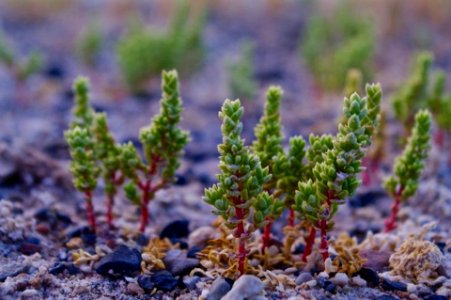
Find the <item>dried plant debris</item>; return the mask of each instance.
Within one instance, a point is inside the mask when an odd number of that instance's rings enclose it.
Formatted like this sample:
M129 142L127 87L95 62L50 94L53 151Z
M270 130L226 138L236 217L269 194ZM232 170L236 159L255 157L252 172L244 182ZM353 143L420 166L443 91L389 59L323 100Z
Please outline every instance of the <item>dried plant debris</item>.
M360 250L358 246L355 238L351 238L347 233L342 233L333 244L333 248L334 248L337 254L331 261L331 267L329 271L336 272L342 272L347 274L352 275L358 272L362 267L366 260L360 256ZM328 272L328 263L327 260L325 264L326 268L326 272Z
M168 239L153 238L149 241L148 245L144 247L141 256L142 257L141 266L142 272L146 273L150 273L150 271L157 270L165 269L165 265L163 261L164 257L166 256L166 252L170 249L174 247Z
M407 280L416 283L430 283L440 276L439 268L444 267L445 265L445 258L438 247L432 242L425 240L425 236L427 232L431 227L426 225L420 234L413 234L404 241L396 252L391 255L390 260L391 274L400 276Z

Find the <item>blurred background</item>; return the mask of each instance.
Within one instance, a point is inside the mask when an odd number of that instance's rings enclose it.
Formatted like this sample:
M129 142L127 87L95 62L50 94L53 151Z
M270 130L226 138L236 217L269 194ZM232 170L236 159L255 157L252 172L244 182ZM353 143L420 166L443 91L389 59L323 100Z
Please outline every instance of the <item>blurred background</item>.
M138 129L147 124L158 108L161 69L176 68L181 75L181 92L185 105L183 126L191 131L193 141L187 149L187 158L192 160L217 157L216 145L221 141L217 112L225 98L240 98L246 108L245 133L248 143L253 137L253 129L262 111L265 90L271 84L281 85L285 92L282 108L282 116L286 135L335 132L343 97L354 91L363 92L364 82L381 82L385 96L383 105L390 123L394 120L390 99L410 77L417 53L428 50L433 56L431 75L438 69L449 75L451 67L451 2L446 0L425 1L419 0L358 0L269 0L247 1L213 0L181 1L153 0L146 1L110 0L5 0L0 2L0 135L2 142L19 147L37 147L55 158L68 158L62 132L68 127L73 100L71 88L73 80L81 74L91 80L92 101L97 111L108 111L112 130L120 141L137 140ZM398 136L403 126L394 124L386 134Z

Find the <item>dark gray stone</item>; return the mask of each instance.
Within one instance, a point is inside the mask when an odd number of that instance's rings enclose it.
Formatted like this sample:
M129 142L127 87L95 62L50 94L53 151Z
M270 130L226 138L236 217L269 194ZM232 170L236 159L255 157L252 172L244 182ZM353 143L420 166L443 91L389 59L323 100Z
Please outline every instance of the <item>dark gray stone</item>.
M393 281L386 279L382 279L381 285L385 290L396 291L396 290L401 291L407 291L407 286L405 283Z
M163 270L155 273L150 277L151 281L157 289L159 289L163 291L171 291L177 286L178 282L178 280L169 272L165 270Z
M141 255L138 250L130 248L124 245L119 245L113 252L103 257L96 265L96 272L102 275L132 275L140 271Z
M207 297L207 300L218 300L220 299L231 290L232 286L228 281L221 277L218 277L213 283L210 288L210 289L209 293Z
M200 262L197 258L188 258L186 252L178 249L170 249L167 253L163 261L168 271L175 276L188 274L191 270L198 266L199 266Z

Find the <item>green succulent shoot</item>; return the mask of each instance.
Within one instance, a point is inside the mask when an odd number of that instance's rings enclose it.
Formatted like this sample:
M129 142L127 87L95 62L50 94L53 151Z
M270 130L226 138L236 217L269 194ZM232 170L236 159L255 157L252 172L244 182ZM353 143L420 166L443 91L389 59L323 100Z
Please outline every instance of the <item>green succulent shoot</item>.
M241 120L244 110L239 100L233 100L226 99L219 114L222 121L221 129L223 137L223 143L218 146L220 157L219 167L221 172L218 176L218 183L205 190L204 201L214 207L214 213L222 217L226 225L233 230L238 242L237 264L239 273L244 275L246 260L246 241L251 231L264 225L267 214L276 209L271 207L273 200L268 193L263 194L263 187L271 178L268 172L268 168L263 168L257 156L253 154L249 148L244 145L244 141L241 137L243 126ZM254 219L249 218L251 208L255 208Z
M391 216L385 221L385 228L386 232L393 230L396 226L396 219L400 203L404 202L410 197L414 195L418 186L420 176L424 167L425 161L429 154L430 144L431 114L426 110L420 110L416 115L413 129L402 154L396 158L393 170L393 174L384 181L384 186L387 191L394 199Z
M409 134L413 125L416 112L420 109L426 108L428 100L430 75L430 70L433 58L429 52L423 52L418 54L415 60L415 63L412 69L411 75L396 93L392 101L395 117L403 124L405 137Z
M84 194L87 210L88 220L92 231L95 232L96 228L96 224L92 200L92 191L97 187L97 178L99 173L99 169L96 165L94 142L88 129L75 126L65 132L65 137L69 147L69 151L72 159L70 166L70 170L73 176L74 187Z
M361 97L355 93L350 97L344 99L343 117L338 127L338 133L332 139L332 147L330 147L330 137L326 136L320 137L311 137L313 151L307 153L308 160L316 159L311 172L312 177L305 181L299 183L299 189L296 194L294 208L312 225L303 260L311 253L311 244L314 240L316 229L321 230L321 241L320 250L324 260L328 257L327 231L333 227L333 217L338 210L338 205L343 204L346 198L352 195L360 184L358 176L362 169L361 164L366 150L371 143L371 138L378 124L378 119L382 94L380 85L366 85L366 97ZM315 150L326 149L321 155ZM309 239L313 235L313 240Z
M76 43L76 53L83 63L88 66L94 66L101 50L103 42L103 35L98 24L92 21L82 33L78 36Z
M143 233L148 223L148 203L154 196L155 192L162 188L165 188L175 180L175 173L180 164L180 159L184 152L184 148L189 140L189 132L182 130L178 127L181 120L182 102L179 92L179 84L177 71L162 71L162 97L160 101L160 112L151 121L149 126L141 129L139 138L143 146L144 157L141 158L134 146L130 143L123 146L121 150L121 158L123 166L123 173L130 180L124 187L126 195L131 201L140 205L141 209L141 224L140 229Z
M70 127L74 127L78 126L84 128L91 128L94 118L95 112L91 106L90 101L90 94L89 96L90 89L89 80L85 77L81 76L75 79L73 87L74 95L74 100L73 115L74 117Z

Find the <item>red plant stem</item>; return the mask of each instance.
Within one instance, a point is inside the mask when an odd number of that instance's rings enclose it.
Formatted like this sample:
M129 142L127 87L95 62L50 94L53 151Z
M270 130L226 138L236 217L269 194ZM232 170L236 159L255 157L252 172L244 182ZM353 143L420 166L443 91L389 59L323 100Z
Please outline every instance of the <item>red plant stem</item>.
M306 241L306 244L302 258L302 261L305 262L307 261L307 257L312 253L312 250L316 234L316 229L312 226L310 229L309 235Z
M320 252L324 261L329 257L328 250L327 230L327 220L322 220L319 222L320 228L321 237L320 248Z
M242 274L243 276L245 269L246 251L245 238L244 221L243 221L245 213L243 208L239 207L238 206L242 204L242 200L239 198L235 198L233 202L234 202L235 206L235 215L238 221L235 234L238 239L238 254L237 252L238 258L238 270L241 276Z
M327 219L323 219L319 221L320 233L321 238L320 247L320 252L322 256L324 261L329 257L328 250L328 244L327 235L328 223ZM328 190L326 202L327 206L326 209L330 211L331 202L335 196L334 197L334 192Z
M141 210L141 212L140 233L144 233L147 226L149 222L149 217L148 204L150 200L150 180L148 180L144 185L142 188Z
M266 252L265 251L269 246L271 237L271 233L272 221L270 218L266 218L266 221L269 222L265 225L263 234L262 239L262 253Z
M84 192L85 196L85 200L87 216L88 222L91 229L95 234L96 230L96 223L93 205L92 200L92 192L88 190Z
M107 216L106 214L107 220L107 224L109 228L113 228L113 211L114 199L114 195L110 193L110 194L107 195Z
M289 227L294 227L295 225L295 213L293 209L291 207L289 210L287 222Z
M396 223L397 215L399 210L400 200L400 196L401 192L397 192L394 198L394 202L391 210L391 214L389 218L385 221L385 233L390 232L396 228Z

